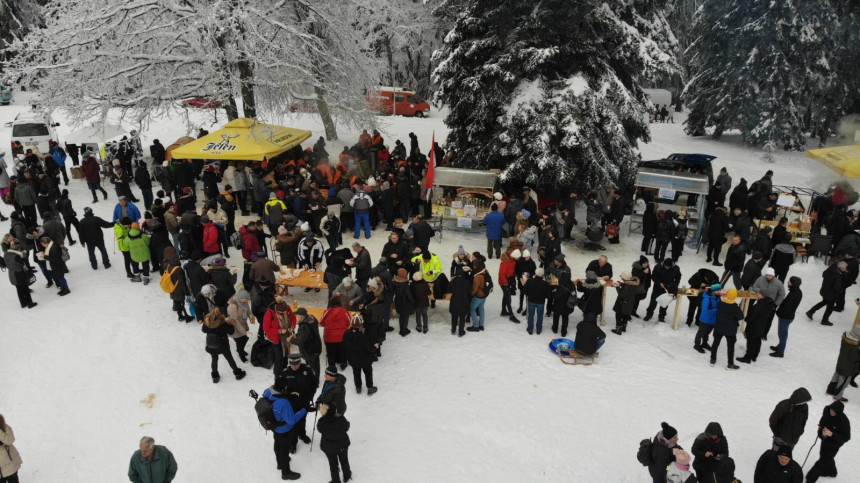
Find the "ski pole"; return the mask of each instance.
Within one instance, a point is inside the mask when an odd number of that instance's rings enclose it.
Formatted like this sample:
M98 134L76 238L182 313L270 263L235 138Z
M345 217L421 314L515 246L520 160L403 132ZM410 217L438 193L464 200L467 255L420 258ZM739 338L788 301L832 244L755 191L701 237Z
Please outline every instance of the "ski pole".
M310 448L310 452L312 452L314 441L316 425L317 420L318 410L314 412L315 416L312 431L312 435Z
M812 450L815 446L820 436L817 436L812 446L808 452L801 467L802 468L804 467Z

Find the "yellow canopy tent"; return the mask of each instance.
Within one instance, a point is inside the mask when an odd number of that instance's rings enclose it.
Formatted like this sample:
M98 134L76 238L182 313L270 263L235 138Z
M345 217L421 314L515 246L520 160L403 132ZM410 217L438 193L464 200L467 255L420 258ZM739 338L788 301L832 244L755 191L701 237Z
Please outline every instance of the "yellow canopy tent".
M187 137L182 137L178 139L173 143L166 148L166 154L165 159L170 162L173 158L173 151L195 140L195 138L186 136Z
M808 150L807 153L808 157L818 160L830 168L839 173L847 178L860 178L860 144L851 145L827 148Z
M262 123L254 119L238 118L224 125L221 129L176 149L172 153L173 158L184 159L196 159L261 161L265 158L271 158L298 145L313 134L309 131Z

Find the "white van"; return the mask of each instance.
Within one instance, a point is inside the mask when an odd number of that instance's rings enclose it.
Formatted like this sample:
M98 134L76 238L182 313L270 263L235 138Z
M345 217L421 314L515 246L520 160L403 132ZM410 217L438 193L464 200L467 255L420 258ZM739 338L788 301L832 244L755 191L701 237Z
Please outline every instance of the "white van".
M36 149L41 153L46 155L49 151L49 141L59 142L55 128L60 125L52 120L48 113L36 111L30 111L18 115L12 123L12 133L11 142L19 141L25 149Z

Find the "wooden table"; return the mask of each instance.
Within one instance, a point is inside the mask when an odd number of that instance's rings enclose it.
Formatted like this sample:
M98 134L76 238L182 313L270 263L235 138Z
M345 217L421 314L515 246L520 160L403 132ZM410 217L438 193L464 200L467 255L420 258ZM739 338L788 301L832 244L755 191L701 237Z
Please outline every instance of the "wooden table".
M698 296L703 290L697 290L694 292L691 290L684 291L679 289L676 295L675 311L673 317L673 330L678 330L683 298L691 296ZM756 299L755 295L750 295L749 291L738 290L737 300L741 301L740 305L745 317L748 311L750 300ZM740 331L743 332L745 327L745 322L741 320Z
M328 289L327 284L323 281L324 277L324 273L322 270L318 270L312 273L304 269L297 278L287 279L280 275L276 272L276 283L279 285L310 288ZM284 267L283 271L290 270L289 268Z
M757 228L760 229L767 227L775 228L778 224L779 221L771 220L756 219L754 222ZM786 232L796 237L806 234L807 235L811 234L810 230L802 230L797 227L792 226L789 223L786 227Z

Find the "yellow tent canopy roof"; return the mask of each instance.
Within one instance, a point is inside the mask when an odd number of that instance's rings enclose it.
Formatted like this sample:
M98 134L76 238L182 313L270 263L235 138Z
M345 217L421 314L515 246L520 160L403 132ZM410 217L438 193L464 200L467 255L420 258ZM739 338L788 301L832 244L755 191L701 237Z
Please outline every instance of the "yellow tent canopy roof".
M837 147L807 150L808 157L818 160L840 174L848 178L860 178L860 145L848 145Z
M261 161L265 158L271 158L300 144L312 135L311 131L303 130L263 123L254 119L238 118L224 125L221 129L196 140L172 151L172 158L183 159L240 160L251 161Z

